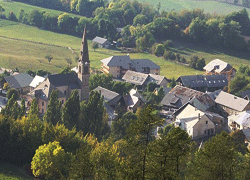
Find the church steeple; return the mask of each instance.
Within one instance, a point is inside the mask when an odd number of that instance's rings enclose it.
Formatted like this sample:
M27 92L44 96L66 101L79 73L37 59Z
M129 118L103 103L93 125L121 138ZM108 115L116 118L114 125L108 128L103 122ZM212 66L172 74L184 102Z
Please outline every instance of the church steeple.
M89 58L88 49L88 45L86 35L86 28L84 28L83 38L82 39L81 50L81 54L79 60L80 61L82 61L85 65L85 63L89 63Z

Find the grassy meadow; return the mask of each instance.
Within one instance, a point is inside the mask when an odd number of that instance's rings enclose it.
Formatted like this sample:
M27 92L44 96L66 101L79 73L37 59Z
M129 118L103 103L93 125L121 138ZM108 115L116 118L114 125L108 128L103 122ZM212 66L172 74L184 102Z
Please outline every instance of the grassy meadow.
M197 0L137 0L140 2L147 2L151 3L155 8L160 1L161 5L161 10L171 11L172 10L179 11L183 9L185 9L192 10L197 8L204 9L205 12L208 13L225 15L235 11L239 11L243 9L245 7L237 6L220 2L213 1L211 0L204 0L206 1L200 0L201 1ZM250 14L250 8L246 8L248 11Z
M30 26L6 20L0 20L0 67L10 68L13 69L17 67L20 71L24 72L29 69L34 70L42 69L47 70L53 73L57 73L63 68L69 66L64 58L69 58L73 61L72 67L76 65L75 56L80 52L81 38L72 36L43 30ZM248 53L236 52L214 49L208 46L195 45L181 42L174 42L175 46L171 51L178 52L188 60L189 60L192 55L197 55L204 58L208 62L216 58L219 58L229 63L238 68L240 64L250 64L249 59L250 57ZM204 72L195 70L186 66L180 65L170 61L167 61L162 58L157 57L151 54L141 53L130 53L130 57L136 59L149 59L161 66L161 74L169 78L181 76L182 75L190 75L201 74ZM99 60L115 55L126 55L117 50L98 49L94 52L91 46L91 41L89 41L89 50L91 63L91 67L94 68L99 69L101 64ZM45 58L46 54L51 54L53 58L50 64ZM69 47L73 49L74 53L68 48Z
M13 11L18 17L19 10L22 9L27 13L29 14L32 10L36 9L37 10L44 11L54 15L59 15L65 13L62 11L56 10L43 8L41 7L31 5L23 3L12 1L13 2L9 2L2 0L0 0L0 4L5 10L5 14L10 13L8 12ZM82 17L79 15L73 14L71 13L67 13L74 17Z

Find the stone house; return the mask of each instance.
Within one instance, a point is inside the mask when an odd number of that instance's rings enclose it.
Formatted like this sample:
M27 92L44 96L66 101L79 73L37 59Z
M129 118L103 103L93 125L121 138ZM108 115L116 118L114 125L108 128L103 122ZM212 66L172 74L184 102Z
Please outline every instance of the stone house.
M111 44L112 43L107 40L107 39L96 36L92 41L93 43L97 43L100 48L110 48Z

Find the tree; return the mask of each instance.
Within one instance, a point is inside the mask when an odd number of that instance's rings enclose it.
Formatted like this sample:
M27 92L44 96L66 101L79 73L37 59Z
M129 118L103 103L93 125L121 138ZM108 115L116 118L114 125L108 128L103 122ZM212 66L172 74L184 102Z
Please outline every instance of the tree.
M130 83L118 81L114 81L112 86L107 87L107 89L114 91L119 94L122 95L124 95L130 91L133 87L134 86Z
M58 18L58 29L62 32L67 33L71 33L72 31L71 24L73 20L72 19L69 15L70 14L65 13L61 14Z
M92 45L93 50L94 48L94 51L99 47L97 43L93 42Z
M199 59L196 65L198 70L201 70L202 71L206 64L205 63L205 62L204 58L200 58L202 59Z
M15 13L12 11L11 10L7 16L8 19L13 21L17 21L17 19Z
M45 57L45 59L47 59L49 63L50 63L53 58L50 54L47 54Z
M90 78L89 82L89 86L90 90L92 90L99 86L104 87L102 88L106 88L108 89L113 86L113 80L112 75L108 74L109 75L103 74L94 74L96 75L92 75Z
M77 73L75 71L71 70L72 69L68 66L69 67L62 68L59 74L64 74L73 73Z
M143 36L141 37L136 40L136 46L138 50L142 52L149 48L155 43L155 39L153 35L149 32L148 32Z
M139 25L144 25L148 23L148 20L146 16L141 14L139 14L136 16L135 17L133 20L133 25L136 25L134 26Z
M77 90L73 90L71 93L70 97L69 97L64 106L62 109L62 121L65 125L67 128L72 129L73 127L78 125L79 116L80 110L80 104L79 95Z
M148 165L149 147L151 142L154 138L153 135L153 131L156 127L157 126L161 125L163 122L158 115L151 106L147 106L147 107L140 110L137 110L137 114L136 112L138 118L130 125L129 132L128 146L126 150L128 151L126 155L125 168L128 168L126 174L127 172L127 178L129 179L133 177L135 177L139 179L143 179L143 180L147 178L147 173L149 169ZM130 167L133 166L133 168Z
M19 99L20 96L18 90L13 88L8 90L6 95L7 99L10 99L13 95L13 97L15 101Z
M30 117L34 116L39 117L39 112L38 103L36 98L32 99L32 100L30 108L28 115Z
M19 118L22 118L24 115L25 117L26 111L25 101L22 97L21 104L21 105L19 113Z
M162 44L160 44L156 45L156 46L154 54L157 56L163 56L165 48L164 47Z
M2 16L5 10L0 4L0 16Z
M245 75L236 75L236 77L232 80L231 81L229 87L230 85L230 93L235 94L240 92L240 91L244 90L245 87L249 84L249 80L247 79Z
M105 119L106 112L105 111L103 104L103 97L101 97L100 93L96 91L91 91L90 94L88 102L83 102L81 103L80 120L79 125L77 129L82 130L84 135L88 133L90 133L94 135L99 139L100 139L104 138L107 133L109 133L109 128L107 123L107 119Z
M69 162L72 158L71 154L65 152L63 148L59 145L59 142L53 141L55 142L51 142L48 144L41 145L36 151L31 163L31 168L35 177L43 177L46 179L56 179L60 178L67 177L69 168L67 167Z
M220 134L215 135L217 136L211 138L209 141L205 142L204 146L196 152L193 160L189 164L189 169L188 173L190 179L222 179L220 180L227 179L235 179L239 170L240 166L239 158L239 154L235 148L235 144L230 136L224 132Z
M16 100L15 99L15 94L12 94L11 98L8 101L5 107L5 108L2 109L1 114L7 116L11 117L16 120L18 117L19 111L19 109L20 111L19 106Z
M35 10L32 10L29 14L28 20L30 25L36 26L37 27L41 27L42 25L42 21L43 17L42 13L38 10L34 9Z
M237 5L239 0L234 0L234 4Z
M190 23L189 28L189 33L190 35L196 42L201 43L205 41L206 39L206 25L205 21L200 19L201 18L196 18Z
M176 86L176 82L174 76L169 84L169 87L174 88Z
M56 90L52 90L49 101L46 112L45 113L43 119L45 122L52 123L54 125L55 125L59 122L61 117L61 113L60 108L61 110L61 104L59 100L58 99L58 91Z

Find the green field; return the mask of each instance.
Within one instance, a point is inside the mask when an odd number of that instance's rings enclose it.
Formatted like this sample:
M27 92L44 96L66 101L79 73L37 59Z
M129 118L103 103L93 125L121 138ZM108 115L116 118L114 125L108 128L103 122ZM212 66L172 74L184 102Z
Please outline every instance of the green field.
M10 68L13 69L17 67L23 72L29 69L34 70L42 69L47 70L55 74L68 65L65 58L71 58L73 62L72 67L76 65L75 56L68 47L72 48L74 52L79 54L81 42L81 38L63 34L56 33L39 29L38 28L6 20L0 20L0 67ZM188 60L193 55L197 55L204 58L208 62L216 58L219 58L231 64L237 68L241 64L249 64L249 54L247 53L236 52L213 49L208 46L201 46L180 42L175 42L175 48L172 48L173 51L178 52ZM169 78L181 76L182 75L187 75L202 74L203 72L192 69L188 67L164 60L163 58L159 58L151 54L139 53L130 53L130 57L134 59L149 59L161 66L161 74ZM100 68L100 60L115 55L124 55L118 50L97 49L95 53L89 43L89 49L91 64L91 68ZM51 54L53 58L50 64L45 58L46 54Z
M35 9L38 10L47 12L54 15L59 15L65 12L61 11L51 9L48 9L40 7L34 6L27 4L22 3L13 1L12 2L8 2L1 0L0 1L0 5L4 7L5 11L5 14L10 13L8 12L13 11L18 17L19 10L22 9L27 13L29 14L29 12ZM74 17L81 17L80 15L76 15L71 13L67 13Z
M237 6L236 6L229 4L218 2L210 0L203 1L201 0L200 1L196 0L137 0L140 2L148 2L154 5L154 8L160 1L161 5L161 10L171 11L172 10L179 11L183 9L193 10L193 9L197 8L204 9L205 13L220 14L225 15L235 11L239 11L243 9L243 7ZM248 7L247 9L250 14L250 10Z
M0 179L3 180L25 180L34 179L30 177L25 173L25 171L24 170L19 167L18 167L14 165L2 163L0 163Z

